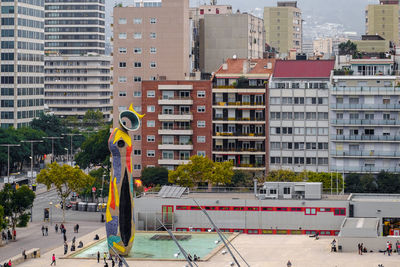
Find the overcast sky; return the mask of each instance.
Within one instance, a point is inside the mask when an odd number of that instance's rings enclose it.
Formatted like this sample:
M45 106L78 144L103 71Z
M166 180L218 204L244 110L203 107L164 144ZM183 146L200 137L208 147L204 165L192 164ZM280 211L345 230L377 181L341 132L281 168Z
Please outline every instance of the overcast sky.
M380 0L298 0L298 6L301 10L302 8L303 18L308 25L315 25L327 23L335 23L343 25L344 31L352 31L356 32L360 35L365 33L365 9L368 4L378 4ZM263 7L268 6L276 6L277 0L218 0L218 4L227 4L232 5L234 11L238 9L242 12L247 12L262 16ZM133 4L133 0L107 0L106 5L108 24L111 21L112 9L115 3ZM190 0L191 7L211 2L208 0ZM310 31L311 30L305 26L305 31Z

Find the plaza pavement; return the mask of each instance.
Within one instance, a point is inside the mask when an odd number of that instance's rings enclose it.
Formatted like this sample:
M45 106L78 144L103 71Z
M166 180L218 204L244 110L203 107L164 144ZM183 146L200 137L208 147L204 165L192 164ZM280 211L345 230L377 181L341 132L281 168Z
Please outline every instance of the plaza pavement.
M270 266L285 267L288 260L292 262L292 267L320 267L324 266L333 267L377 267L379 263L386 267L400 267L400 255L395 254L388 256L381 253L368 253L361 256L355 253L330 253L330 247L331 237L322 237L318 240L302 235L297 236L293 235L251 235L241 234L232 241L235 246L252 267ZM57 266L90 267L98 267L103 266L102 261L99 265L96 260L92 260L62 259L63 255L63 247L61 246L41 255L41 258L28 261L20 265L22 267L36 267L49 266L52 253L55 253L57 258ZM181 261L148 261L128 260L129 266L152 267L166 267L185 266L185 262ZM198 267L221 267L228 266L232 259L228 253L224 255L220 251L207 262L198 262ZM95 234L99 234L100 238L105 237L105 229L102 227L97 230L76 240L82 240L85 246L92 242ZM241 260L240 262L241 266L246 266Z

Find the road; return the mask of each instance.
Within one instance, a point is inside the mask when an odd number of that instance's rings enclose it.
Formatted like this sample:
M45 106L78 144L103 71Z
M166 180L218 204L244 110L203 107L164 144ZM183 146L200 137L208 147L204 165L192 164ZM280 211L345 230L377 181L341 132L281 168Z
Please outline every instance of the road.
M56 234L54 228L56 222L59 226L62 219L62 209L54 207L54 203L59 203L60 199L54 189L37 195L33 207L33 222L29 224L27 228L17 228L17 242L11 242L0 249L0 264L9 258L20 253L24 250L28 250L32 248L40 248L42 254L62 245L63 241L62 235L60 233ZM73 236L76 236L76 246L78 243L80 237L96 230L105 224L100 222L101 212L85 212L66 210L65 215L66 221L65 225L67 230L67 240L70 247ZM49 208L49 203L52 202L51 214L52 222L43 222L44 208ZM43 237L41 230L42 225L47 225L49 228L49 235ZM73 226L78 223L79 225L79 233L77 234L73 232ZM39 192L44 190L38 188Z

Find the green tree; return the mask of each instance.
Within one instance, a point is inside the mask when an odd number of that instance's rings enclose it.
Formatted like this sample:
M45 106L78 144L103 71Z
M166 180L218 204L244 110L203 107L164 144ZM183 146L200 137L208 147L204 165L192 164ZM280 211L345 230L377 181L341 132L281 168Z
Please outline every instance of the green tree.
M188 164L184 164L177 167L176 171L170 171L168 177L168 181L171 183L178 184L182 186L191 187L196 186L200 183L207 183L210 185L220 185L229 184L234 173L233 170L233 162L214 162L209 159L205 157L199 156L192 156Z
M349 40L346 42L340 43L339 46L339 54L342 55L352 55L354 59L355 58L360 58L361 56L361 55L357 48L357 44L353 43L353 42Z
M377 175L376 180L379 194L380 193L398 193L400 190L400 176L397 174L391 173L384 171L382 171Z
M345 188L345 192L348 193L359 193L363 191L362 186L360 181L361 177L361 175L357 173L351 173L347 175L346 174L345 181L346 186Z
M104 126L105 122L104 119L104 115L101 111L97 110L88 110L83 117L82 122L84 126L88 127L92 126L93 127L99 127Z
M110 133L109 128L105 128L89 136L83 143L81 147L82 151L77 154L75 158L76 162L80 166L84 169L90 166L95 165L99 165L105 168L110 169L110 152L108 146L108 140Z
M144 186L148 187L149 186L164 185L168 184L168 171L166 168L162 167L147 167L149 168L144 168L141 174L141 178Z
M71 195L72 192L78 192L84 188L89 184L94 184L94 178L89 175L87 175L77 166L74 167L67 165L60 166L57 162L53 162L52 164L48 164L45 169L41 170L37 177L37 182L46 185L48 190L53 186L54 186L58 194L62 201L63 207L63 222L65 222L65 206L67 198Z
M110 175L108 170L104 168L98 168L89 172L89 175L94 178L94 180L92 184L88 184L80 191L80 195L82 196L86 196L87 197L92 196L92 187L94 187L97 189L96 192L96 196L99 197L106 197L108 193L109 183L109 177ZM101 189L105 189L104 190L103 194ZM104 175L104 179L103 181L103 177Z
M366 193L373 193L377 192L378 186L376 182L375 177L371 174L365 174L361 176L360 182L362 190L361 192Z
M234 170L234 173L231 180L230 186L235 187L252 187L253 185L253 179L249 173L238 170Z
M343 179L342 174L338 173L331 173L321 172L319 173L310 171L306 171L299 174L302 179L309 182L322 182L324 190L328 190L332 189L332 192L334 192L338 193L342 191L343 187Z
M18 222L25 217L31 215L25 211L32 207L33 202L35 198L35 193L31 190L25 184L17 189L13 188L12 184L5 184L5 185L2 191L0 191L0 204L4 209L4 215L9 217L11 221L11 225L13 230L14 230Z
M6 227L4 219L4 209L2 205L0 205L0 231L4 229Z
M300 177L302 176L296 175L296 173L294 171L282 169L278 169L280 170L273 170L269 172L266 178L267 181L272 181L291 182L298 182L304 180Z

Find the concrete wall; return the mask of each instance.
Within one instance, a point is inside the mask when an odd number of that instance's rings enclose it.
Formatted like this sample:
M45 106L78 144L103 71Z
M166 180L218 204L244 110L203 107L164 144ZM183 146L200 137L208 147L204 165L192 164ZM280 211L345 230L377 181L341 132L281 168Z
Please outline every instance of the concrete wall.
M315 215L305 215L305 211L296 212L292 211L237 211L209 210L207 211L219 228L258 229L319 230L339 230L345 215L341 216L335 216L333 211L327 212L317 211ZM162 212L162 205L174 205L174 209L175 223L174 228L211 228L211 225L204 214L199 210L176 210L176 205L184 205L197 206L192 199L164 199L160 198L144 197L135 199L135 217L146 217L142 214L148 213L147 218L150 222L154 220L154 216ZM312 201L290 200L267 200L245 199L226 199L209 198L205 199L196 199L201 206L228 206L251 207L281 207L324 208L346 208L346 215L348 206L346 201ZM137 226L144 225L140 221Z
M379 250L385 250L386 248L386 242L388 241L392 243L394 249L395 244L397 240L400 240L400 238L390 237L367 238L353 238L355 237L347 238L341 237L339 236L337 241L337 246L342 246L342 252L358 252L358 244L363 242L363 246L368 249L368 254L371 250L375 253L379 253Z

